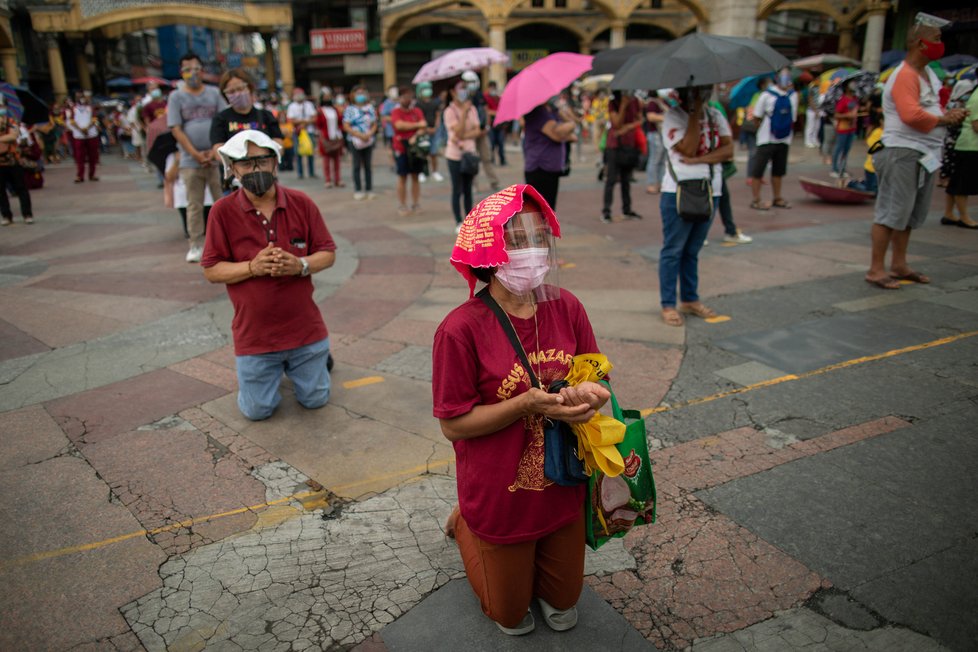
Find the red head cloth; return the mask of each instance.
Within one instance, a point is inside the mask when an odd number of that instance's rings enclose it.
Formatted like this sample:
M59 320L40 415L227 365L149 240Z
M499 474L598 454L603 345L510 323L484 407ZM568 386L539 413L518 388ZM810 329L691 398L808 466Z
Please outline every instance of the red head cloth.
M514 215L521 212L527 197L539 205L543 216L549 225L554 237L560 237L560 228L554 211L535 188L526 184L516 184L490 195L477 204L467 216L463 222L450 258L451 262L468 282L470 290L470 299L474 294L477 280L469 267L495 267L509 262L509 257L505 249L503 227Z

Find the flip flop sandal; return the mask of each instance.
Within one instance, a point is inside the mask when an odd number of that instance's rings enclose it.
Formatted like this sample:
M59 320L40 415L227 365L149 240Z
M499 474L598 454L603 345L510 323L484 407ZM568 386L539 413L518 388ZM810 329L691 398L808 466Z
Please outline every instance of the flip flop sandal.
M900 284L891 278L883 279L863 279L868 283L880 289L887 290L897 290L901 288Z
M690 306L688 305L680 306L679 311L685 314L690 314L705 319L717 316L717 314L713 309L701 304L697 306Z
M782 198L778 198L773 201L772 206L777 208L781 208L788 209L792 208L791 204L786 201Z
M928 284L931 282L929 278L919 272L913 271L905 275L891 275L891 278L896 281L905 280L920 284Z
M675 308L662 309L662 317L663 321L666 325L678 327L683 326L684 322L683 318Z
M755 200L750 203L750 208L756 210L762 211L766 211L770 209L770 207L764 204L760 200Z

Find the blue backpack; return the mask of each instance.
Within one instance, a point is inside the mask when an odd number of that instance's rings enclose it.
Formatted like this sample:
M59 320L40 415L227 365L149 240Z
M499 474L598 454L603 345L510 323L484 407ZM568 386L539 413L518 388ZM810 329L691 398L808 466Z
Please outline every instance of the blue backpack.
M792 116L792 107L789 95L782 95L769 90L768 92L776 98L774 108L770 118L771 136L777 139L782 139L791 135L793 123Z

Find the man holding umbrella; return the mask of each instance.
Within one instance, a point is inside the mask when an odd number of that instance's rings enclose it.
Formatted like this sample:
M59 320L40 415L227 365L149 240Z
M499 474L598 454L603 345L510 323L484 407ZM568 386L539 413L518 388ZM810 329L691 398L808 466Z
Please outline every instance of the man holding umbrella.
M872 241L871 265L865 277L866 282L881 289L900 289L900 280L929 284L931 279L909 267L906 258L911 231L922 226L928 211L934 184L934 174L939 166L945 126L960 124L968 115L968 110L958 108L943 112L939 100L940 81L928 64L944 55L944 45L941 40L941 28L950 25L949 21L919 12L907 38L907 56L886 82L883 95L884 129L881 141L884 147L874 155L874 164L878 177L879 186L871 235ZM889 274L885 266L886 252L892 243L892 256Z

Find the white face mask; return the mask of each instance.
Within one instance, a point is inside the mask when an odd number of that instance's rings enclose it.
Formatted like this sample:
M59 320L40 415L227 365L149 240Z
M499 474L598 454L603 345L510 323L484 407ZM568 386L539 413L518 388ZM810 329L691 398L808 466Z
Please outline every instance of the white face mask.
M505 288L514 294L521 295L529 293L539 287L550 270L550 250L546 248L528 248L508 252L509 258L509 263L498 267L495 276Z

